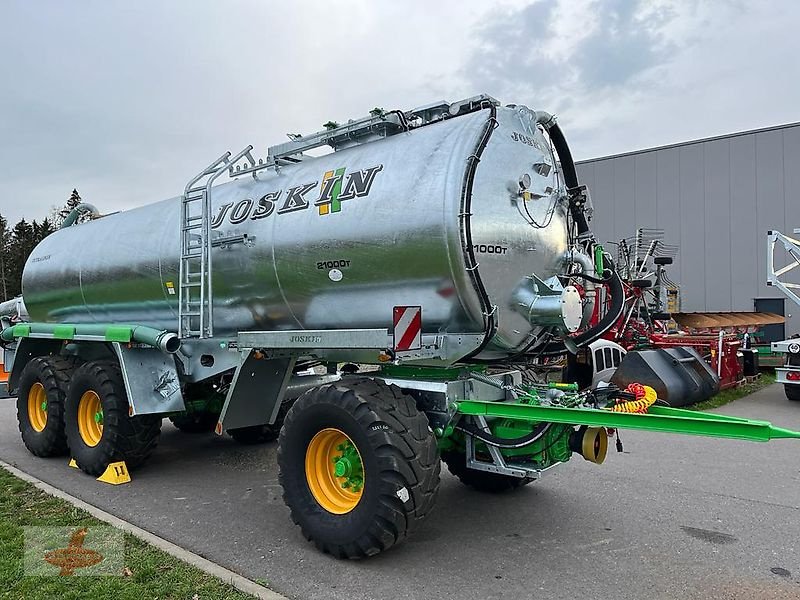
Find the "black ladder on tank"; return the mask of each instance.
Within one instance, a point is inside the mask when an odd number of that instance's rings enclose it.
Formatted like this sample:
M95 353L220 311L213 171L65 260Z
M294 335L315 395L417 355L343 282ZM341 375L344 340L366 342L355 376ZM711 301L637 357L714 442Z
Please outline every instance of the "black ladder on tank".
M232 172L233 165L245 156L250 163L254 163L251 153L253 147L249 146L232 158L230 151L224 154L191 180L186 186L181 200L180 235L179 312L179 337L184 338L193 337L204 338L213 337L213 309L211 216L211 188L214 181L226 171Z

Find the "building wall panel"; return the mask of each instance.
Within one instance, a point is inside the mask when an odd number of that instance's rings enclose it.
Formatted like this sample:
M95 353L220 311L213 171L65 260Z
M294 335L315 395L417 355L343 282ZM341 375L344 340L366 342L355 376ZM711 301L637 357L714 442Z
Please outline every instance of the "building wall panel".
M649 153L655 156L657 169L656 178L657 216L656 227L664 230L664 243L680 247L681 239L680 168L679 149L671 148L659 152ZM669 267L668 276L679 285L683 254L680 249L674 259L673 265Z
M705 203L704 207L705 229L704 233L705 247L704 253L705 271L705 306L714 306L726 311L731 310L732 304L731 277L731 236L730 205L731 201L730 186L730 139L710 141L702 145L704 152L704 193Z
M689 145L679 149L680 170L680 202L682 219L680 224L681 230L680 240L681 250L685 258L681 263L681 283L692 293L682 294L682 308L687 311L702 311L706 308L705 285L706 281L705 248L705 220L704 149L702 145Z
M681 285L683 310L752 310L755 297L781 297L780 292L766 286L766 231L776 228L788 234L800 226L800 123L615 156L590 160L578 164L578 174L590 188L596 211L592 226L599 240L606 242L633 235L637 227L665 229L665 242L681 246L669 275ZM800 332L800 308L787 301L787 312L792 315L787 324L788 333Z
M731 199L730 210L732 267L731 272L732 306L734 310L748 311L753 309L753 300L758 294L758 256L757 247L759 243L766 244L766 232L761 236L755 222L756 206L756 159L755 138L751 136L743 136L730 139L731 184L730 189Z
M786 225L782 232L792 236L796 239L800 239L800 234L794 234L793 230L800 227L800 127L783 129L784 198L785 220ZM800 307L787 300L786 305L786 313L792 315L787 326L787 331L800 332ZM791 274L791 281L800 284L800 266Z
M621 158L616 160L613 168L614 176L615 201L616 207L615 238L619 239L633 235L636 228L635 170L633 161L628 158Z
M658 194L657 175L658 164L657 155L653 153L646 153L633 157L635 208L636 228L642 227L649 228L658 228Z

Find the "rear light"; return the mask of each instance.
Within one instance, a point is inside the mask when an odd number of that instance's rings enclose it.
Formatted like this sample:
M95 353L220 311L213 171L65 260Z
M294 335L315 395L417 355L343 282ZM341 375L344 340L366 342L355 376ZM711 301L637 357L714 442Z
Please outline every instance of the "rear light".
M786 377L787 381L796 381L800 382L800 371L791 371L786 373Z

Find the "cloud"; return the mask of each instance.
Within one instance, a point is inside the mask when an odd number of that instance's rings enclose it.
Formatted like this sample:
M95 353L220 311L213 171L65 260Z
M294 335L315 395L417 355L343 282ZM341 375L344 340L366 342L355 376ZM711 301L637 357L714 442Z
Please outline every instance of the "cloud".
M11 219L43 217L51 205L62 204L74 187L104 211L124 209L179 194L190 177L228 149L235 152L251 142L262 157L269 146L286 140L285 132L316 132L326 121L361 117L375 106L406 108L451 95L453 77L447 74L463 55L472 23L492 7L462 8L457 0L378 4L362 0L347 0L334 4L322 0L288 3L249 0L221 3L143 1L125 5L89 0L77 4L51 0L32 3L14 0L3 7L4 23L11 24L0 38L0 83L0 212Z
M551 91L559 89L566 84L577 85L584 90L601 90L610 86L623 85L665 57L669 46L660 41L658 29L644 24L644 19L659 15L662 20L667 18L667 12L644 12L637 3L626 0L578 3L582 10L574 11L575 3L555 2L540 0L521 9L496 16L478 32L479 46L462 72L470 78L497 87L507 87L509 83Z
M441 99L454 100L486 91L508 103L521 103L558 113L576 156L584 158L798 119L800 100L800 48L794 26L800 19L800 5L772 0L761 2L678 0L581 0L466 2L457 0L392 2L304 0L293 4L242 0L216 4L177 0L167 3L145 0L124 5L96 0L68 3L57 0L12 0L3 6L5 29L0 42L0 147L0 212L12 220L43 217L50 206L63 203L74 187L104 211L121 210L179 194L187 180L225 150L237 151L251 142L262 157L268 146L285 141L285 132L313 132L327 121L360 117L373 107L409 108Z
M669 45L660 43L657 29L644 27L644 18L640 14L636 4L627 0L616 0L605 5L592 34L585 38L573 60L578 78L586 89L603 89L609 87L626 85L654 65L662 63L668 55Z
M476 46L458 74L474 85L488 83L497 96L559 113L577 157L604 155L722 133L797 120L796 106L800 96L798 61L786 60L800 50L792 24L800 18L800 6L775 1L755 4L732 1L702 2L695 0L576 0L539 1L524 7L499 13L478 29Z

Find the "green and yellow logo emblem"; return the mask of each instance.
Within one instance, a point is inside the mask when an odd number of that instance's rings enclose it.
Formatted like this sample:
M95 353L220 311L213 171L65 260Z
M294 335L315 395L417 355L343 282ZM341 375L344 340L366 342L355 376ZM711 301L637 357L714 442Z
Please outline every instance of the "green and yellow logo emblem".
M337 168L324 172L322 179L294 186L285 190L281 189L270 191L262 195L244 198L236 202L229 202L220 206L211 223L212 230L220 227L226 219L234 226L248 220L258 220L269 217L274 213L280 215L309 209L311 202L318 208L319 216L342 212L342 201L366 196L369 194L377 174L383 170L383 164L373 166L346 173L346 167ZM312 199L317 190L319 194L316 200Z
M342 181L345 172L345 168L339 168L325 172L322 181L320 198L315 204L319 209L319 215L325 215L341 211L341 201L338 197L341 195Z

